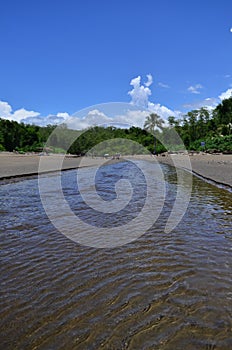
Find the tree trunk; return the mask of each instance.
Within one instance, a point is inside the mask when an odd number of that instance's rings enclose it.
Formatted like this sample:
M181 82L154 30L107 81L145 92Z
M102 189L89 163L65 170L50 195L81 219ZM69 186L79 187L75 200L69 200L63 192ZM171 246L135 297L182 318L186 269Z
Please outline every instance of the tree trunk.
M156 150L157 146L156 148L157 142L155 134L154 136L154 155L156 155Z

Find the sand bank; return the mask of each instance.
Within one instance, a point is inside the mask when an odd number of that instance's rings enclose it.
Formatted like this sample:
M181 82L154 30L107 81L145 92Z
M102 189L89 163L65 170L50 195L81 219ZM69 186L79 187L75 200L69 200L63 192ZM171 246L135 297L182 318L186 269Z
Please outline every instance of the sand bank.
M226 155L220 154L212 155L208 154L186 155L179 155L178 154L174 155L158 156L157 158L159 162L164 164L173 165L173 160L177 159L179 166L185 168L186 157L189 157L191 164L192 172L201 176L206 179L210 180L216 183L221 184L232 187L232 155Z
M63 156L59 155L49 155L41 156L33 154L23 155L5 152L1 152L0 155L0 180L6 182L10 179L25 176L37 175L39 167L42 161L42 166L39 172L51 172L57 170L57 164L62 163L61 166L62 170L74 169L79 167L90 166L101 166L106 160L102 158L81 157L69 156L65 157L63 162ZM191 164L192 171L197 174L209 180L232 187L232 155L218 155L201 154L197 155L190 155L189 157ZM173 165L173 161L177 160L178 166L185 168L187 155L168 155L164 156L157 156L155 159L161 163ZM154 158L148 155L149 156L132 156L131 159L143 159L152 160Z
M17 177L36 175L40 172L44 172L45 173L50 172L57 171L59 165L61 162L61 169L64 170L73 169L77 168L81 166L91 166L100 165L105 160L98 158L82 157L69 156L65 157L61 155L46 155L42 156L34 154L27 154L23 155L11 153L3 152L0 155L0 180L5 180Z

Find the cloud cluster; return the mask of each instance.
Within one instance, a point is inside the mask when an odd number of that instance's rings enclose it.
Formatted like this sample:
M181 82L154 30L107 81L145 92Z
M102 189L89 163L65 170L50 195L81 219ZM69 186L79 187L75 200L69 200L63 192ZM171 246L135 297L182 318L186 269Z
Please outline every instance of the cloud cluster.
M110 116L103 112L100 108L105 107L105 103L104 105L99 105L98 108L94 108L93 110L89 110L84 117L80 118L78 114L69 118L66 122L69 128L74 129L80 130L81 129L85 129L91 126L99 125L106 126L127 127L134 126L142 128L144 123L145 119L149 113L145 110L131 109L129 104L122 104L122 107L127 106L127 109L123 108L117 113L112 116ZM114 103L110 104L107 104L109 108L113 111L116 109Z
M27 124L34 124L42 126L45 126L49 124L59 124L64 122L69 118L69 114L67 113L58 113L55 115L42 116L39 112L31 111L29 111L23 108L17 110L13 112L12 108L9 103L4 101L0 101L0 118L5 119L12 121L21 122Z
M99 106L91 108L82 116L78 113L71 117L68 113L58 113L55 115L51 115L43 116L39 113L34 111L29 111L23 108L13 112L11 106L6 102L0 102L0 117L10 120L14 120L18 122L23 122L27 124L34 124L42 126L45 126L49 124L57 124L66 123L70 128L77 129L85 129L91 126L98 125L105 125L132 126L143 127L145 119L149 113L153 112L158 114L165 120L171 115L177 116L179 112L172 111L166 107L149 101L149 97L151 93L150 87L153 82L153 78L151 74L147 74L145 83L141 83L141 77L139 76L132 79L130 83L132 88L128 93L131 97L131 101L128 108L122 108L118 111L115 109L114 113L109 114L108 112L104 112L104 109ZM114 105L110 108L114 109Z
M3 118L12 120L10 118L12 110L11 106L6 102L2 101L0 101L0 117Z
M165 106L163 106L159 104L155 104L149 101L148 106L149 111L157 114L162 117L163 120L164 118L164 121L167 121L169 116L173 116L177 118L179 118L182 114L182 112L177 110L172 110Z
M110 124L113 122L113 118L112 118L108 116L103 112L96 108L94 108L94 109L87 112L85 116L81 118L81 117L78 116L78 113L74 116L69 117L66 121L66 125L67 124L69 128L78 130L85 129L91 126L100 125L105 125Z
M37 112L27 110L23 108L13 111L12 108L8 102L0 101L0 118L22 122L26 124L34 124L42 126L65 123L71 128L76 129L84 129L96 125L103 125L132 126L143 127L147 115L153 112L156 113L162 117L162 119L167 120L169 116L181 117L182 112L169 109L169 108L158 103L151 102L149 99L151 92L150 87L153 82L153 78L151 74L148 74L145 82L141 83L141 76L136 77L131 80L130 84L133 88L127 93L131 96L131 101L128 105L132 108L121 108L118 112L116 107L112 106L114 113L110 113L100 106L96 106L91 109L89 108L85 113L81 115L78 113L72 116L65 112L44 116ZM232 89L230 88L215 98L207 98L203 100L192 103L186 104L183 107L187 109L197 109L202 107L206 107L212 110L214 108L223 100L232 96ZM202 84L197 84L188 88L188 91L194 94L200 94L199 90L203 88ZM168 85L158 83L159 86L168 88Z
M219 95L219 97L221 101L225 99L227 99L231 97L232 97L232 88L228 89L224 92L220 94L222 95Z
M181 113L180 111L174 111L165 106L163 106L158 103L154 103L148 100L150 95L151 95L151 91L149 87L153 82L153 78L151 74L147 74L147 82L141 85L141 75L131 80L130 85L132 85L133 89L127 93L131 96L131 104L141 109L145 108L147 110L146 117L148 113L152 113L152 112L156 113L162 117L162 119L167 120L169 116L179 117ZM139 123L142 128L145 120L144 112L139 114L137 110L137 114L140 115L141 119ZM158 83L158 85L164 88L169 88L168 84ZM133 123L134 123L134 120L129 120ZM138 124L138 119L137 122Z
M210 110L212 110L220 103L225 99L232 97L232 88L230 88L225 91L221 93L218 97L212 97L206 98L202 100L196 101L192 103L188 103L182 106L185 108L188 109L198 109L202 107L206 107L207 108Z
M200 109L202 107L208 108L209 110L213 110L218 104L220 102L218 98L205 98L205 99L197 101L191 103L187 103L183 105L183 108L190 110L193 109Z
M200 94L200 91L198 91L204 87L200 84L197 84L193 86L189 86L187 90L191 93L196 94Z
M148 74L147 77L147 82L145 82L143 86L141 83L141 76L139 76L131 80L130 85L133 87L131 91L128 92L128 93L131 97L131 102L132 104L142 108L147 108L148 106L148 102L150 94L151 96L151 91L149 87L152 84L153 80L151 74Z

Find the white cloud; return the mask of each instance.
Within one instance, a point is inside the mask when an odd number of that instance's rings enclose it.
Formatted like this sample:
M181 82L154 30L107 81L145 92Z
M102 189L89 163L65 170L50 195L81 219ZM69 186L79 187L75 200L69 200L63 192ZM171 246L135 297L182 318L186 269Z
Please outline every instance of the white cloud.
M232 88L229 89L228 89L224 92L222 92L217 98L213 97L206 98L203 100L197 101L189 103L183 105L184 108L189 109L198 109L202 107L205 107L212 111L222 100L230 98L232 95Z
M0 118L6 119L14 121L20 122L24 119L40 116L38 112L30 111L27 110L23 108L19 109L12 113L12 108L9 104L8 102L0 101Z
M18 110L17 110L12 114L11 115L12 120L19 122L24 121L22 120L27 120L27 118L31 118L36 117L40 115L40 113L32 111L27 111L27 110L23 108Z
M76 129L85 129L95 125L112 125L124 126L126 125L131 126L133 125L142 128L145 120L148 114L154 112L160 115L163 119L167 119L171 115L177 116L179 112L173 111L166 107L149 101L149 97L151 93L150 87L153 81L152 74L147 74L147 81L143 84L141 84L141 77L139 76L131 80L130 84L133 88L127 93L131 96L131 100L129 108L124 108L120 111L115 110L115 114L110 116L106 113L102 112L100 107L90 110L82 117L76 115L71 117L67 112L58 113L54 115L50 114L46 116L42 116L40 113L33 111L29 111L23 108L13 112L11 106L6 102L0 102L0 117L25 123L26 124L34 124L42 126L65 123L71 128Z
M57 117L59 118L63 118L65 120L70 117L68 113L66 112L59 112L61 113L57 113Z
M152 85L153 81L153 78L151 74L148 74L147 77L148 80L147 81L144 85L147 87L150 87L148 86Z
M163 88L170 88L170 86L161 82L158 82L158 86L159 86Z
M160 105L161 104L155 104L151 102L150 101L148 107L150 112L153 112L157 114L165 121L167 121L169 116L173 116L177 118L179 118L181 116L182 112L169 109L168 107Z
M143 86L141 83L141 75L131 80L130 85L132 85L133 89L127 93L131 96L131 104L137 106L139 108L143 108L147 109L146 115L152 112L156 113L162 117L165 121L170 115L178 117L182 113L178 111L169 110L170 109L157 103L158 104L149 101L149 97L151 94L151 90L147 87L152 84L153 80L151 75L149 73L147 76L148 80ZM138 126L143 127L144 122L145 118L143 113L138 114L141 119L136 121ZM162 87L169 88L168 84L158 83L158 85ZM134 126L135 120L130 120ZM198 88L201 88L200 84L198 84Z
M142 128L145 120L149 113L148 111L139 109L131 109L129 108L120 114L120 113L112 117L108 116L100 110L101 106L99 106L99 109L94 109L89 111L84 117L80 118L77 116L70 117L66 122L69 128L80 130L81 129L85 129L95 125L114 125L119 127L136 126Z
M23 108L17 110L13 112L12 108L8 102L0 101L0 118L5 119L12 121L22 122L26 124L34 124L42 126L45 126L49 124L58 124L62 123L69 117L68 113L57 113L57 115L53 115L43 116L38 112L33 111L29 111Z
M149 73L147 76L147 82L141 85L141 76L137 76L131 80L130 84L133 88L128 93L131 97L131 101L130 103L132 107L125 110L121 114L120 112L115 115L111 117L101 111L100 108L91 110L82 118L78 118L78 116L72 117L67 121L68 127L76 129L82 129L87 128L94 125L108 125L135 126L143 128L144 123L146 118L149 114L153 112L158 114L162 119L167 120L169 116L174 116L178 118L180 117L181 113L180 111L174 111L163 105L149 101L149 96L151 95L151 91L148 86L152 84L153 80L151 75Z
M42 116L39 112L30 111L23 108L13 111L11 106L8 102L0 101L0 118L22 122L26 124L35 124L41 126L51 125L65 123L71 128L76 129L85 129L95 125L113 125L117 126L132 125L142 128L147 115L153 112L158 114L163 119L167 121L169 116L181 117L182 112L171 109L158 103L155 103L149 100L151 93L150 87L153 81L152 74L147 74L147 81L143 84L141 84L141 75L131 80L130 84L132 88L128 93L131 97L131 101L128 107L117 110L117 106L113 111L116 112L113 114L98 106L88 110L84 116L80 117L80 115L71 116L66 112L60 112L56 114L50 114L46 116ZM228 98L232 95L232 88L230 88L223 92L217 98L211 97L183 105L183 108L188 109L198 109L205 106L211 110L217 106L223 99ZM194 94L199 94L199 90L204 87L200 84L196 84L195 86L191 86L187 89ZM169 87L161 82L157 84L162 87Z
M184 108L189 110L194 109L199 109L203 107L208 108L206 109L212 110L218 105L219 101L219 99L217 98L206 98L206 99L189 103L184 104L183 107Z
M187 90L191 93L196 94L200 94L200 91L198 91L204 87L200 84L197 84L193 86L189 86Z
M8 118L11 114L12 110L11 106L7 103L9 102L0 101L0 118L8 119Z
M147 108L149 95L151 95L151 91L148 86L150 86L152 82L152 76L150 75L146 76L149 77L147 83L145 84L149 84L145 87L144 85L141 85L141 77L139 76L131 80L130 85L134 87L133 88L133 89L127 93L131 96L131 104L138 106L138 107Z
M57 125L65 122L66 120L66 118L59 116L58 117L59 112L57 115L52 115L44 116L40 115L32 117L28 117L21 120L21 122L25 123L26 124L32 124L42 126L53 125Z
M219 97L221 101L225 99L227 99L231 97L232 97L232 88L231 88L229 89L228 89L224 92L221 93L221 95L219 95Z
M231 26L230 31L232 34L232 28Z
M137 109L139 110L130 110L128 109L125 114L119 115L117 115L114 119L114 121L118 123L119 125L123 125L128 124L126 125L133 126L131 125L138 127L143 128L144 122L149 113L148 111Z
M85 129L95 125L114 125L117 127L128 127L132 126L143 128L145 120L148 115L153 112L158 114L162 119L166 120L171 115L176 117L180 117L181 112L177 111L173 111L164 106L148 102L148 109L144 110L145 109L132 109L128 108L127 110L112 117L108 116L99 110L101 107L88 112L84 117L80 118L77 116L69 118L66 122L69 128L80 130L81 129Z
M98 109L93 109L88 112L85 117L80 118L77 116L73 116L67 119L66 122L69 128L78 129L76 130L84 129L96 125L100 125L109 124L113 122L114 118L109 117Z

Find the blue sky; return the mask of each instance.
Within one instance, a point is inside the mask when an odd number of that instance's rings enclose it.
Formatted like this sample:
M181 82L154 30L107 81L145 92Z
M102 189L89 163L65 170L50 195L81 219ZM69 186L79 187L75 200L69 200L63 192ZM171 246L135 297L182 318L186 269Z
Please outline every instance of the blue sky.
M140 76L140 81L134 81L137 85L137 93L143 92L138 86L150 89L147 96L152 105L166 108L172 112L178 111L183 112L207 104L213 107L222 100L218 96L230 96L232 85L232 0L159 1L153 0L121 0L113 1L105 0L27 1L6 0L1 2L1 14L0 29L1 43L0 66L0 117L22 121L44 120L50 115L50 121L56 117L61 120L79 110L95 104L110 102L130 102L134 95L127 92L135 90L135 85L130 85L131 80ZM147 83L147 73L152 76L153 83ZM162 114L162 108L155 109Z

